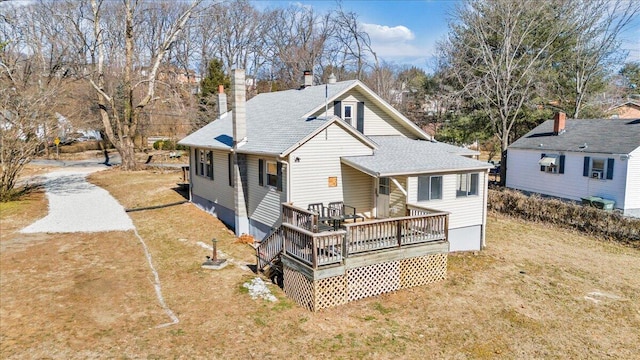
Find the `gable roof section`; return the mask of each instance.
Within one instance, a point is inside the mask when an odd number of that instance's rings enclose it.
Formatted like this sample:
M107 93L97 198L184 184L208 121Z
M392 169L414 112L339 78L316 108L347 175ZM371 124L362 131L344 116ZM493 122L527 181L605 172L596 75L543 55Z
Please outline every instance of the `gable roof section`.
M239 152L248 153L282 154L321 128L327 125L327 121L333 121L333 113L328 117L309 118L305 116L312 109L325 102L325 86L314 86L303 89L260 94L246 102L247 142L240 147ZM218 149L231 149L233 145L232 112L227 112L223 116L184 138L179 143L183 145L198 147ZM345 81L334 84L327 88L329 98L333 98L356 81Z
M493 165L458 155L466 149L441 143L421 140L414 140L401 136L372 136L371 139L379 146L372 156L350 156L342 158L342 162L359 170L374 176L390 176L452 171L479 170L483 171L492 167Z
M408 129L418 137L425 140L429 140L430 136L414 123L389 104L363 83L358 80L351 80L353 81L348 81L349 85L336 93L335 90L331 90L333 95L329 95L328 100L330 108L329 111L334 112L331 108L335 100L349 91L357 87L363 95L388 114L393 118L397 120L399 124ZM325 108L325 104L314 108L305 115L309 116ZM327 84L327 89L330 89L337 84ZM325 86L315 86L312 88L325 88Z
M567 119L565 125L565 131L555 136L553 130L554 120L547 120L513 143L508 147L514 149L524 149L547 150L574 152L583 152L613 154L628 154L640 146L640 119Z

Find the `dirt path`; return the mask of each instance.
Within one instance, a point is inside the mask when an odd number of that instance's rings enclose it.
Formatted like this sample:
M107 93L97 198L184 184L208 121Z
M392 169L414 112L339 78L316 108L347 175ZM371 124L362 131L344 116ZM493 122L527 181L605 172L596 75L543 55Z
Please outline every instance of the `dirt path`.
M86 179L88 174L105 169L96 167L76 168L52 172L44 176L44 184L49 204L49 212L47 216L21 230L22 233L64 233L114 231L124 231L136 229L122 206L105 190L90 183Z

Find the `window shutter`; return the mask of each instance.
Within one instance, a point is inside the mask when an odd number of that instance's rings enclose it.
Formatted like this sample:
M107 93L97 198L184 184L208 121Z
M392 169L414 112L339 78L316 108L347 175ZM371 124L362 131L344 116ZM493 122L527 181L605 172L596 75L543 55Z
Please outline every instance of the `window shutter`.
M208 154L209 160L210 174L210 179L213 180L214 180L214 176L213 155L213 151L209 151Z
M281 162L277 162L277 178L276 187L278 191L282 191L283 187L282 170L282 164Z
M263 159L259 159L259 177L258 182L260 186L264 186L264 161Z
M583 170L583 176L588 177L589 177L590 158L591 157L584 157Z
M565 155L560 155L559 160L559 168L558 173L560 174L564 174L565 160Z
M357 107L357 130L362 133L364 133L364 102L358 102Z
M614 161L614 159L612 158L608 158L607 163L607 168L606 179L611 180L613 179Z
M545 171L545 166L540 166L540 171L544 171L543 172ZM543 153L541 155L541 159L543 159L546 155L547 154Z
M233 157L232 153L229 153L228 156L228 164L229 182L229 186L233 187L234 185L234 171L233 173L234 166L233 161Z
M335 115L341 118L342 116L342 114L341 109L342 111L341 101L334 101L334 115Z

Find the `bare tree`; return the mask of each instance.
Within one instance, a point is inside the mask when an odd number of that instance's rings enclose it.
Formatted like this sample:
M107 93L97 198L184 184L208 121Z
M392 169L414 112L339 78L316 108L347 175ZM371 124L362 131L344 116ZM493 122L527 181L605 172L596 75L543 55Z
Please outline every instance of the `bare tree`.
M145 68L135 61L136 52L135 43L137 38L136 29L136 17L143 9L138 1L130 0L124 0L123 7L112 9L123 13L123 29L120 34L112 32L113 28L107 28L104 15L106 7L113 3L102 0L91 0L93 28L93 34L95 41L95 68L89 80L95 91L100 114L105 130L106 135L121 155L123 170L134 170L139 167L135 158L135 145L134 140L138 134L138 127L143 110L156 99L155 93L158 73L165 56L191 17L196 7L200 5L203 0L194 0L190 5L176 20L150 55L150 60ZM117 88L108 88L105 77L107 73L107 65L114 66L113 62L106 64L107 56L114 56L116 52L107 50L107 44L124 53L121 70L123 75L122 80ZM117 103L119 96L123 102L121 112ZM141 87L145 88L137 98L136 93ZM140 74L140 80L134 79Z
M574 100L570 112L572 118L579 118L586 96L590 94L589 87L597 78L598 74L606 73L612 66L622 64L626 54L620 52L620 42L619 37L630 25L640 11L640 2L624 0L592 0L580 2L574 15L577 27L575 45L568 53L569 58L565 64L573 81Z
M36 156L38 151L47 146L47 135L55 126L57 122L53 109L60 93L60 85L64 79L64 63L60 59L64 57L65 51L64 47L58 48L60 44L59 34L55 32L44 32L34 20L41 19L39 14L29 7L15 7L9 9L1 19L0 26L0 202L12 199L15 194L16 181L24 166ZM43 49L48 43L56 49ZM34 36L42 37L38 41L32 42ZM35 45L26 49L27 44Z
M504 164L506 157L506 149L510 142L511 130L520 117L522 108L532 98L536 73L546 66L552 57L552 46L560 35L572 30L569 23L561 19L556 21L546 21L559 14L552 13L556 10L547 3L534 0L508 0L486 1L468 1L458 7L455 13L456 21L450 24L450 32L447 39L439 45L442 56L446 61L446 69L451 77L457 82L462 93L471 98L484 110L492 125L495 134L500 140ZM501 180L505 179L505 169L503 165ZM543 30L538 24L545 24Z
M345 12L340 3L334 20L336 28L335 36L338 44L343 48L342 59L343 63L355 62L356 79L361 80L364 76L365 68L367 64L367 56L372 56L374 60L374 69L381 71L376 53L372 49L369 35L362 28L358 20L357 14L353 12Z

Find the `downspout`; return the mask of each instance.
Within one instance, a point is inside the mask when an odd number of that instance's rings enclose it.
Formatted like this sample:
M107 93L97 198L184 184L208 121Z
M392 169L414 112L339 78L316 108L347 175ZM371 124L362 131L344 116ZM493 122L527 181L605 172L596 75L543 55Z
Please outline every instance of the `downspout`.
M286 176L287 181L286 186L286 200L285 202L289 203L291 198L290 181L290 165L280 154L280 162L285 164L286 166L287 171Z
M484 174L484 185L483 206L483 211L482 220L483 222L481 236L481 250L486 247L486 232L487 216L488 194L489 189L488 188L488 170L486 170Z

